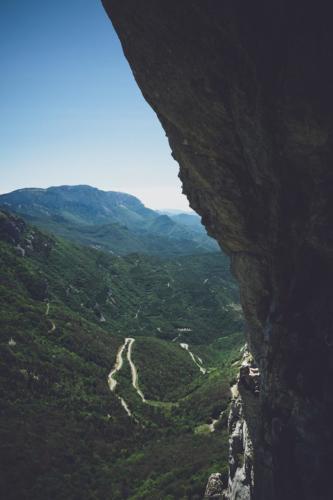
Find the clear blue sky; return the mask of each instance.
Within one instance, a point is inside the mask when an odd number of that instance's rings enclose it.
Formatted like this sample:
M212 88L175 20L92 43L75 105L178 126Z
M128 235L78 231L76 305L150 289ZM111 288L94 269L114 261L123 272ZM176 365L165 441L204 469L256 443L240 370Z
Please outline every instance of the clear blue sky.
M146 205L155 208L187 208L187 199L181 195L181 185L178 179L178 166L171 157L167 139L154 113L145 102L135 82L111 23L107 17L99 0L1 0L0 5L0 189L1 193L24 187L45 187L64 184L88 184L107 190L122 190L139 196Z

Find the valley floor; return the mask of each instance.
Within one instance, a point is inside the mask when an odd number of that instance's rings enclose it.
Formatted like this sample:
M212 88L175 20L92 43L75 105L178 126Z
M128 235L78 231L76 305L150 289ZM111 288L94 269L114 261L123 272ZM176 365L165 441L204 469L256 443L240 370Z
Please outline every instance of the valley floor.
M125 338L124 342L119 349L116 356L116 362L108 377L108 383L111 391L115 392L117 385L116 376L123 366L123 354L127 349L127 360L130 366L132 381L132 385L139 397L141 398L142 402L151 406L163 406L168 407L177 405L178 403L153 400L147 400L139 386L139 381L138 372L132 357L133 346L135 341L135 338ZM194 355L189 349L189 345L185 343L180 343L179 346L187 351L194 363L199 369L201 373L206 374L207 370L202 365L202 359L198 356ZM118 395L117 397L119 398L126 412L131 417L132 413L129 409L128 405L122 397ZM212 432L214 430L214 426L210 428ZM217 420L213 421L217 423Z
M0 213L0 395L0 458L1 462L0 497L10 499L96 500L107 498L114 500L160 500L201 499L209 473L220 471L226 476L228 451L226 424L226 411L230 398L230 384L236 372L240 346L243 342L239 313L229 304L234 304L236 295L223 261L214 255L189 257L180 262L147 258L143 256L115 257L54 238L26 225L19 219ZM12 242L13 226L19 240ZM218 320L211 313L219 307Z

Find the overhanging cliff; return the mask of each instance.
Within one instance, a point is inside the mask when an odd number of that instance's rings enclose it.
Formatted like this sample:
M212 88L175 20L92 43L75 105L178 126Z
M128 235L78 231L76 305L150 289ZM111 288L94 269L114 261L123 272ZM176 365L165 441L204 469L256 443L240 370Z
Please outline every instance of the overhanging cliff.
M122 43L123 49L145 98L156 112L167 134L174 157L180 165L180 177L192 207L201 215L208 230L231 256L234 271L240 283L242 302L248 326L248 341L260 369L262 380L256 431L253 436L255 483L254 498L262 500L277 499L330 499L330 465L332 461L333 381L333 175L332 160L333 96L333 73L331 63L333 40L328 2L310 6L310 2L219 0L102 0Z

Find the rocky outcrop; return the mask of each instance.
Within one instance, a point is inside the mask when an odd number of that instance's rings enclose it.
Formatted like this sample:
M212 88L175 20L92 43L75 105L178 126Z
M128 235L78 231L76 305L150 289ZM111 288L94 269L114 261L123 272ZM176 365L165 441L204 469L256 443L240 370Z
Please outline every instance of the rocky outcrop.
M230 443L229 454L229 474L228 487L224 494L224 499L237 500L249 500L252 498L254 485L253 454L253 450L252 441L250 437L247 423L244 417L244 407L241 395L237 391L237 396L232 400L229 418L229 439Z
M249 500L254 497L255 462L254 447L258 438L257 419L258 413L260 386L260 375L259 370L246 346L243 347L243 357L238 379L236 384L231 387L231 391L232 397L228 422L229 438L229 478L227 487L223 493L223 500Z
M54 243L51 237L48 237L41 233L37 230L29 228L22 218L3 210L0 210L0 241L2 240L13 245L14 245L16 254L23 257L27 255L35 254L48 255L52 248Z
M331 388L333 373L333 292L333 170L331 166L333 154L333 113L331 56L333 45L329 2L314 3L281 0L263 1L191 0L169 1L103 0L104 4L120 37L124 51L145 98L156 112L167 134L173 155L180 165L180 177L192 207L200 214L208 230L231 256L233 269L240 283L242 305L247 321L248 342L260 369L262 379L256 421L257 435L254 441L254 481L253 497L260 500L283 499L325 500L331 497L330 471L333 441L333 392ZM243 406L248 427L249 423L245 402Z
M10 214L4 211L0 210L0 240L6 241L8 243L19 245L19 244L26 229L26 225L24 221L20 218Z
M222 500L224 499L223 492L223 486L222 477L220 473L214 473L210 475L207 485L204 497L204 500Z

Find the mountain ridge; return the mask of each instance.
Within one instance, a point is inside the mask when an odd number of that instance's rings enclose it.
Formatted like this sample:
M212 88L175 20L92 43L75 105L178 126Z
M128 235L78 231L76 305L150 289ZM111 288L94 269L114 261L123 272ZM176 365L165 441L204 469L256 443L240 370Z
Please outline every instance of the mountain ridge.
M0 206L25 218L30 222L61 236L92 246L120 254L139 252L158 255L163 254L177 255L220 251L217 243L207 235L199 217L190 215L191 219L185 218L185 223L178 215L170 216L148 208L137 198L131 194L114 191L103 191L87 185L77 185L71 186L63 185L46 188L24 188L0 196ZM94 239L93 233L100 232L102 225L109 226L103 237L99 236Z

